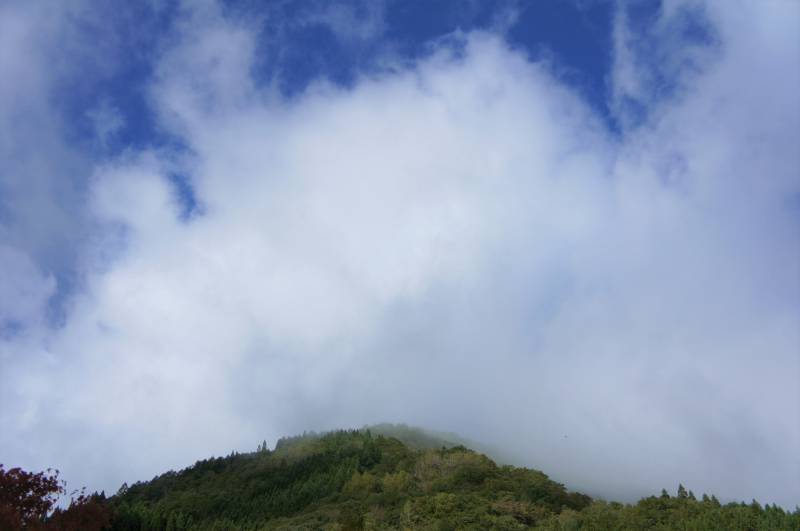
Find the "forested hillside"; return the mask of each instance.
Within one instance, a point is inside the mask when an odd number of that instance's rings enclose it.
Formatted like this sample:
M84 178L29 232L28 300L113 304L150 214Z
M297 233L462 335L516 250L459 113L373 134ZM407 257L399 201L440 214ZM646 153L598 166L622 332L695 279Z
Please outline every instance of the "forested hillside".
M147 482L124 485L115 496L72 494L68 507L56 504L67 492L56 471L33 473L0 467L0 531L45 530L70 531L138 531L323 529L330 530L392 529L431 530L482 529L507 530L640 530L644 529L719 530L800 530L800 508L790 513L774 505L761 506L758 502L721 504L714 496L698 499L681 485L673 497L665 491L631 505L594 500L583 494L571 492L539 471L499 465L484 455L466 448L458 436L393 425L379 425L369 429L305 435L281 439L271 451L264 442L254 452L204 460L179 472L170 471Z
M536 529L675 529L698 530L800 529L800 510L789 513L775 506L762 506L757 503L721 505L714 496L698 498L680 486L676 497L667 494L646 498L633 505L603 502L569 490L540 471L498 465L485 456L429 433L404 427L383 425L371 430L333 432L322 435L313 434L279 440L273 451L261 444L257 452L204 460L180 472L169 472L147 482L124 487L107 502L112 514L112 530L233 530L312 529L344 530L365 529L495 529L499 530ZM378 433L394 432L400 439Z

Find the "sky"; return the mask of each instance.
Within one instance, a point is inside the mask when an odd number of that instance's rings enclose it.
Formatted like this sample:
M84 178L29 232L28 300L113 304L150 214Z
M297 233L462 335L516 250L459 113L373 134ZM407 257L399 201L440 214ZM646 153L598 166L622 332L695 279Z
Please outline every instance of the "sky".
M0 2L0 463L35 470L57 467L70 486L107 491L212 456L254 450L260 442L302 432L396 421L447 431L496 447L507 462L541 469L561 483L594 496L631 501L682 484L725 500L757 500L792 508L800 502L800 89L800 3L792 0L534 1L276 1Z

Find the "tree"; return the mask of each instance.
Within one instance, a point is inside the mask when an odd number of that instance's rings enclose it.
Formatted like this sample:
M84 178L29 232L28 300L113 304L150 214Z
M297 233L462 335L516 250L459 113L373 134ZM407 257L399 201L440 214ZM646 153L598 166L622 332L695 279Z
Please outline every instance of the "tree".
M69 506L65 511L57 507L47 522L45 528L61 531L99 531L106 528L111 522L111 515L105 503L105 494L98 494L86 495L82 490L77 497L71 499Z
M58 480L58 471L49 469L44 472L34 473L26 472L19 468L13 468L6 471L0 463L0 528L12 530L27 528L35 529L41 526L64 490L63 483Z
M6 471L0 463L0 529L14 531L25 529L38 530L79 531L99 531L107 526L111 521L110 513L105 503L105 496L100 494L86 495L84 491L73 492L69 506L65 509L55 508L56 504L65 491L65 483L58 479L58 471L50 469L36 473L27 472L19 468L13 468Z

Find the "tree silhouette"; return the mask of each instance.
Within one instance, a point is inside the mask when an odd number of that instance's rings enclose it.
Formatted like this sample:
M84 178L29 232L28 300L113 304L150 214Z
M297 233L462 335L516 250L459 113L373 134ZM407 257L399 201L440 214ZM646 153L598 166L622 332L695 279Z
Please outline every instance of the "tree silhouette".
M0 463L0 528L13 530L25 528L35 529L43 523L64 490L64 486L58 479L58 471L49 469L44 472L34 473L26 472L19 468L13 468L6 471Z
M72 493L69 506L65 509L55 508L59 498L66 493L64 482L58 479L58 471L51 469L37 473L27 472L19 468L6 469L0 463L0 529L11 531L26 530L87 531L98 531L109 525L111 519L109 511L105 504L105 496L96 494L86 495L84 491Z

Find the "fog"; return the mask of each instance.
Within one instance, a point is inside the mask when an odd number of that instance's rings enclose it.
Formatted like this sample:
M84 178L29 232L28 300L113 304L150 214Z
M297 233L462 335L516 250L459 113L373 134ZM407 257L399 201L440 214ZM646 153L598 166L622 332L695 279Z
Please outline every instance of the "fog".
M249 22L228 18L212 2L191 6L155 62L146 94L160 128L179 141L154 148L131 148L101 159L71 146L55 123L46 52L59 43L32 37L45 21L30 9L3 5L1 20L32 31L0 34L0 42L31 51L0 55L0 77L22 71L32 88L14 96L0 85L0 189L4 208L0 223L0 452L3 464L39 469L56 466L70 483L113 492L122 484L188 465L201 457L253 450L259 442L301 432L397 421L455 433L495 447L511 462L537 468L571 488L606 498L630 501L682 483L695 492L793 506L800 500L800 211L800 4L784 2L711 2L703 8L714 42L688 45L679 38L685 2L665 2L654 35L637 39L621 9L615 27L612 111L619 126L613 129L547 61L533 62L496 32L455 32L415 62L386 56L382 69L363 73L349 89L320 79L294 98L253 80L257 32ZM46 319L66 272L80 277L56 324ZM93 115L99 143L121 125L113 109L103 102ZM38 117L33 133L19 129L16 112ZM175 174L186 180L192 198L174 187ZM70 14L54 13L47 24L66 24ZM654 81L661 75L673 80L668 94ZM68 178L76 181L69 194L58 192Z

